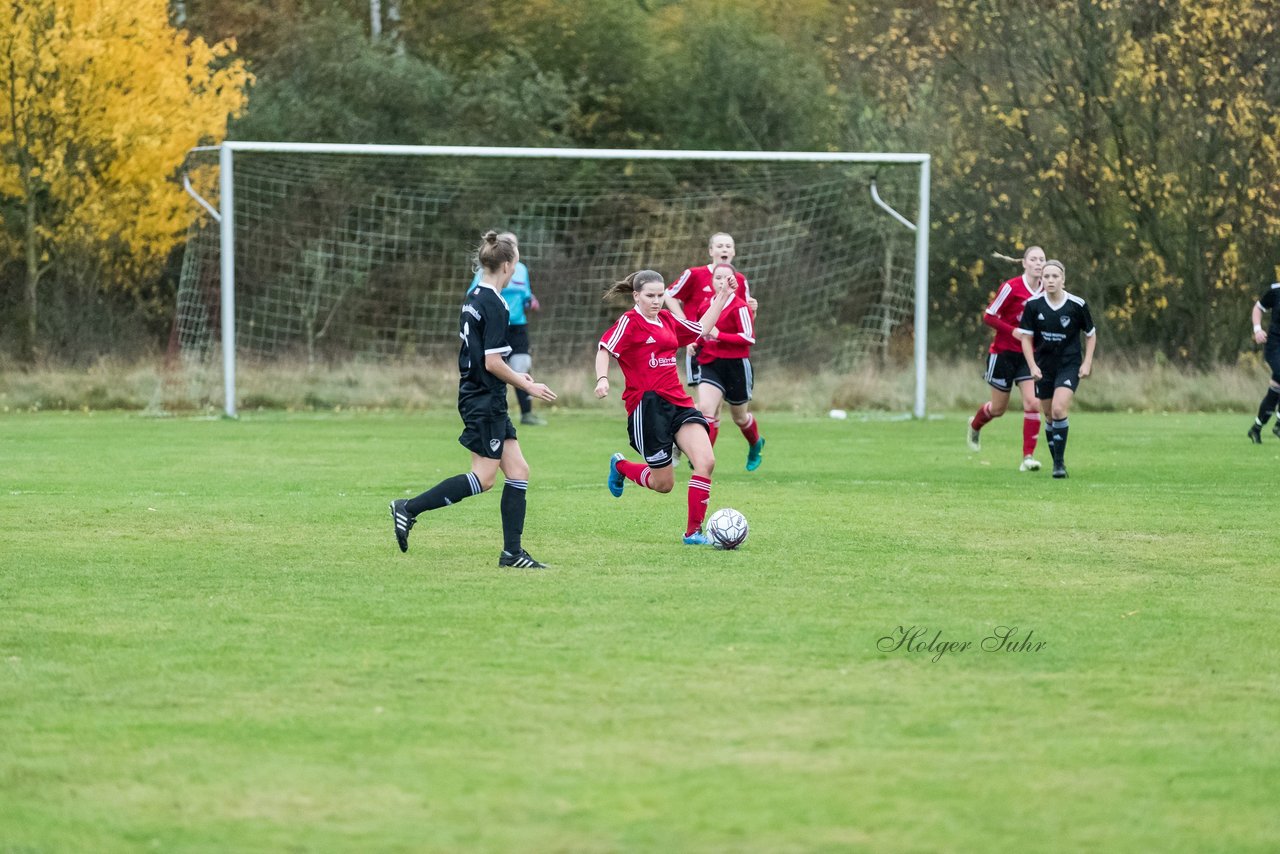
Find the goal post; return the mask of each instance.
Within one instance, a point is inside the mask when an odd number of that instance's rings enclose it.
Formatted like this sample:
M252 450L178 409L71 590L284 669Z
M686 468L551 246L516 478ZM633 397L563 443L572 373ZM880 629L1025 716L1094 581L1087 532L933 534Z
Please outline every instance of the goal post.
M488 226L516 232L544 311L532 322L539 367L566 366L581 358L619 309L598 304L603 287L634 269L652 266L671 280L684 268L705 262L707 239L716 231L734 234L739 264L761 304L763 336L752 357L762 363L847 371L878 351L887 354L890 338L910 320L915 379L913 414L920 419L926 412L930 154L907 153L717 151L382 145L231 141L194 150L187 164L219 172L200 185L214 202L187 186L209 215L190 234L179 290L175 335L186 361L221 364L221 398L226 416L237 416L237 373L244 359L306 359L309 365L341 359L440 358L456 356L456 312L470 278L469 253ZM886 203L878 187L894 202L916 195L914 219Z

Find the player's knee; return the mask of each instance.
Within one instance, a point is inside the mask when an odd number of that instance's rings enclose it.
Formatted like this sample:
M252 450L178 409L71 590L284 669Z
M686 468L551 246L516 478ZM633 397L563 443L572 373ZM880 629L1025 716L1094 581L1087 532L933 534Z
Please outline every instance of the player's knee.
M1066 419L1068 416L1068 408L1065 406L1053 405L1051 412L1051 417L1056 421L1060 421Z
M1001 417L1007 410L1007 402L992 402L990 405L990 414L992 418Z
M472 471L472 473L476 478L480 486L481 492L487 492L494 486L496 479L496 473L481 473Z
M509 466L504 473L507 479L527 481L531 472L527 463L517 465Z

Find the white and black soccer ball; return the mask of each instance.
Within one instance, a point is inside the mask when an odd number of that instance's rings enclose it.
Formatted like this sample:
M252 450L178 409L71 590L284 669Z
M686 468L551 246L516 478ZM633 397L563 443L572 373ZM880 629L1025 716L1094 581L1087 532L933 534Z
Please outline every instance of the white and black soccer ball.
M707 520L706 525L707 534L716 548L728 550L735 549L742 545L747 538L749 532L748 523L742 513L731 508L725 508L713 512Z

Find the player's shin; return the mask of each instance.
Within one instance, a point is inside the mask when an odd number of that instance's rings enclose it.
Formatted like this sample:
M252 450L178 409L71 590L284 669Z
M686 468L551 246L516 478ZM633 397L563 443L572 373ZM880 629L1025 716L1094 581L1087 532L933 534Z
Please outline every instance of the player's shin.
M430 489L407 502L406 509L414 516L424 512L450 505L471 496L478 494L482 491L479 480L474 473L469 472L445 479Z
M508 479L505 483L500 502L500 507L505 551L517 555L521 549L521 541L526 512L526 501L528 484L528 480L512 480Z
M687 501L687 522L685 535L688 536L700 530L707 513L711 483L710 478L697 475L693 475L689 482Z

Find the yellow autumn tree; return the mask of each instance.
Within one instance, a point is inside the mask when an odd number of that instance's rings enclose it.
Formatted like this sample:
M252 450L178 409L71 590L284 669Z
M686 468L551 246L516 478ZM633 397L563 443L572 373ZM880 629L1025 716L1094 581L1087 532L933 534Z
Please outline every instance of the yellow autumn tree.
M166 0L12 0L0 17L0 81L0 258L23 266L23 314L21 351L29 358L39 350L38 322L42 281L73 257L97 259L102 269L142 271L153 268L183 236L195 209L174 177L190 147L224 137L228 119L244 109L250 77L242 63L232 57L233 43L208 44L170 26Z

